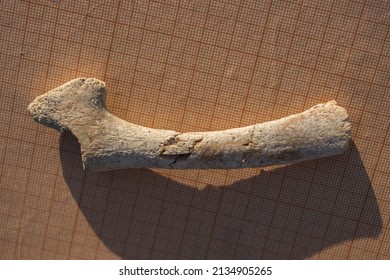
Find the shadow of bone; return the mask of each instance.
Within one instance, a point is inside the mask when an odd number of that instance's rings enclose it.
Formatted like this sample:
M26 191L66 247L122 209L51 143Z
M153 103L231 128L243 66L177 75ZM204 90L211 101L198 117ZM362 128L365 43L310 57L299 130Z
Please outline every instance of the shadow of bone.
M370 181L355 145L351 145L350 149L343 155L331 158L317 160L261 172L259 175L218 188L210 187L200 191L146 169L132 169L100 173L83 172L78 142L71 133L62 133L60 140L62 169L65 180L73 196L90 225L96 234L109 249L123 259L302 259L309 258L324 249L344 242L364 238L378 238L382 228L382 221L377 202ZM338 253L338 258L348 258L349 251ZM99 258L97 247L95 256Z

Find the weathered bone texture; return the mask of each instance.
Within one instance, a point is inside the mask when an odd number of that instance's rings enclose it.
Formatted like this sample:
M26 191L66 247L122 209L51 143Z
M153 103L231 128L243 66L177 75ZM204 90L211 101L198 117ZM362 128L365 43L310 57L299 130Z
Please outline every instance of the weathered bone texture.
M70 130L77 138L80 144L84 169L95 172L129 168L209 169L224 169L262 167L271 165L286 164L341 154L348 148L351 128L346 110L336 105L335 101L317 105L301 113L289 116L281 119L249 126L219 131L182 133L173 131L149 128L127 122L115 116L108 111L105 104L106 90L104 82L93 78L79 78L70 81L38 97L28 107L28 111L38 123L54 128L60 131Z

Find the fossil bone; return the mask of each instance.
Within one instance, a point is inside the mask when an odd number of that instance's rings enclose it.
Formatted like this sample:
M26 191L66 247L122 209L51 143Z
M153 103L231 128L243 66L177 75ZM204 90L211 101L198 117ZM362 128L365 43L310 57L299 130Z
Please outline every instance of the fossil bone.
M219 131L182 133L145 127L127 122L110 113L105 106L106 90L104 82L93 78L79 78L70 81L38 97L27 107L34 120L41 124L54 128L60 131L70 130L77 138L80 144L84 169L93 172L130 168L212 169L248 168L291 163L341 154L348 148L351 129L346 110L339 106L333 101L317 105L301 113L276 120L244 127Z

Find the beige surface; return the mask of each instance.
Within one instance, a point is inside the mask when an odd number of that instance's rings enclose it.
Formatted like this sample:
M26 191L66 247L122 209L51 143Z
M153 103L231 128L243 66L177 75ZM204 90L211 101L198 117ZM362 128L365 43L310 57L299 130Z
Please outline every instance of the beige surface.
M16 1L0 1L0 259L6 259L187 258L284 259L390 259L390 4L386 1L133 1L79 1L67 0ZM354 145L345 155L266 171L258 169L222 171L172 171L128 170L99 174L83 173L78 144L70 134L63 135L35 123L27 114L26 107L35 97L69 80L80 76L95 77L105 81L109 89L108 105L114 114L128 121L151 127L181 131L205 131L249 125L297 113L318 103L334 99L350 113ZM195 190L209 185L223 187Z

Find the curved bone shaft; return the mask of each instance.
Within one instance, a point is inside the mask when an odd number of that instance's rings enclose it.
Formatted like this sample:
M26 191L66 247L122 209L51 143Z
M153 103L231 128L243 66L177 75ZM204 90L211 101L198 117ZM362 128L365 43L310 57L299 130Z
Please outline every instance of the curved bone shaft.
M83 166L88 171L101 171L130 168L163 168L186 169L225 169L258 167L281 164L286 164L340 154L347 149L350 138L350 125L346 110L336 105L335 101L317 105L301 113L276 120L244 127L220 131L179 133L174 131L149 128L127 122L115 116L108 111L105 104L106 90L104 82L95 79L80 78L71 81L38 97L28 106L28 110L36 121L59 131L70 130L77 138L81 147Z

